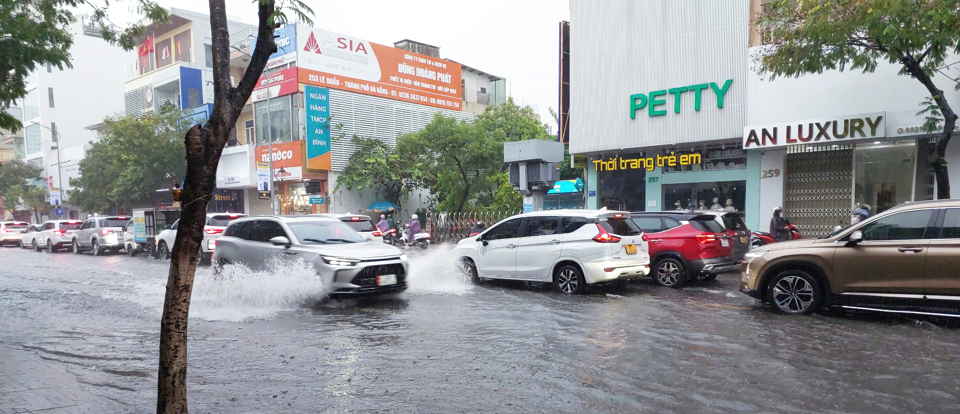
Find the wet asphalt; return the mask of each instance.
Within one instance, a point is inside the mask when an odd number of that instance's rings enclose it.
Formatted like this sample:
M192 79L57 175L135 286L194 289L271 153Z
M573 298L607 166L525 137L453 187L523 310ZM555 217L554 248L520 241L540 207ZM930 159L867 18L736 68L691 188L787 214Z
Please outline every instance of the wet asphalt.
M679 290L658 287L649 278L623 287L599 287L584 295L568 296L539 285L514 282L469 283L457 275L447 247L411 252L410 288L403 294L378 300L338 301L324 299L323 288L306 266L292 266L270 273L253 273L231 268L224 281L213 280L206 268L198 272L191 314L189 353L189 398L192 412L618 412L941 413L960 412L960 324L946 320L860 315L793 317L779 315L737 291L737 275L726 275ZM168 263L142 257L48 254L5 247L0 254L0 346L32 351L46 362L64 368L98 396L112 399L133 413L154 411L159 322Z

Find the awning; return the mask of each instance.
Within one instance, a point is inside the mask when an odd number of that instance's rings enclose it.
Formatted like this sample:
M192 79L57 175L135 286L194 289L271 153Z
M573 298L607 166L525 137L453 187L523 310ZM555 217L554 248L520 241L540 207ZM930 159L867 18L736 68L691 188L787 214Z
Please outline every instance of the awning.
M552 189L547 194L558 194L573 193L577 193L581 192L583 188L583 181L579 178L575 180L571 180L557 181Z
M386 211L391 208L395 210L400 210L400 207L389 201L381 200L382 201L377 201L370 204L366 209L377 212L382 212Z

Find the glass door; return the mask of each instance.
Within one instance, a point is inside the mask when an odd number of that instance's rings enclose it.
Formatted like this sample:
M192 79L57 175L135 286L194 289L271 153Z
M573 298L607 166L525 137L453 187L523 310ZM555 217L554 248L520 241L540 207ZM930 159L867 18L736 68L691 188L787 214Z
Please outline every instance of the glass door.
M916 158L917 150L915 141L904 143L858 144L854 152L854 207L860 203L870 205L872 214L877 214L902 203L912 201L916 167Z

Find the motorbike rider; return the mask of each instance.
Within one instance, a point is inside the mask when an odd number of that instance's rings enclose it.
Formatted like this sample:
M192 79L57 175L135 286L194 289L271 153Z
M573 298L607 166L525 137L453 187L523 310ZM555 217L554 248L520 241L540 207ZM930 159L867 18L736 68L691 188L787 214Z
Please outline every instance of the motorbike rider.
M385 215L381 214L379 222L376 225L378 229L382 232L386 232L390 228Z
M477 221L477 222L474 226L469 229L469 236L471 237L478 234L483 232L485 228L483 221L481 220L482 221Z
M858 208L854 210L852 215L851 224L856 224L871 216L871 209L869 205L865 204L861 204Z
M393 214L391 214L387 216L388 231L389 230L395 230L399 233L399 230Z
M790 240L789 222L783 215L782 207L777 206L773 210L773 216L770 223L770 232L775 242Z
M414 240L416 234L421 232L422 228L419 220L417 214L413 214L411 217L411 221L408 226L409 230L408 238L407 242L411 244Z

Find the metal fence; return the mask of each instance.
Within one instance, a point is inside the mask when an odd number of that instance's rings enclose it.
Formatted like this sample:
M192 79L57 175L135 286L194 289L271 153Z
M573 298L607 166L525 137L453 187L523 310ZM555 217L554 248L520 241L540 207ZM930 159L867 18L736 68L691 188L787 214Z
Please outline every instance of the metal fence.
M482 221L486 227L488 227L504 219L521 213L521 211L515 210L506 210L502 211L484 211L451 213L443 212L433 212L429 225L432 242L437 243L449 241L455 242L464 238L468 237L470 228L474 226L478 221Z

